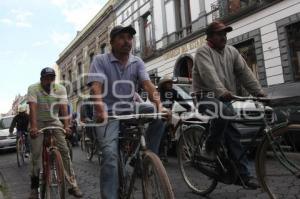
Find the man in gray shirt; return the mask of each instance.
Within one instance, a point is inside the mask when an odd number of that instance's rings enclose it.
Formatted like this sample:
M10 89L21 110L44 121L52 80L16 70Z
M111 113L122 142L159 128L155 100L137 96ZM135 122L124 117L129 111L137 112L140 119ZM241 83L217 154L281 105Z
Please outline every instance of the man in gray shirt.
M165 111L160 101L158 92L155 87L151 82L148 73L146 72L144 62L139 58L131 54L133 38L136 32L135 29L130 26L125 27L121 26L116 26L111 30L110 37L110 43L112 48L112 52L107 54L97 55L94 59L91 65L88 83L90 86L92 95L91 96L94 102L94 119L99 123L105 121L109 115L119 114L123 112L130 112L137 111L132 109L133 98L135 93L135 87L138 83L143 86L144 90L149 93L149 98L155 105L158 112ZM119 199L118 190L119 186L118 181L118 145L119 121L114 121L105 126L96 127L96 131L102 154L100 177L100 185L101 195L103 199ZM146 133L149 148L156 153L158 152L159 144L165 128L162 120L157 119L150 123ZM147 106L143 108L139 107L139 112L153 112L153 106Z
M230 102L233 97L237 92L237 79L253 96L265 96L259 83L241 55L233 46L226 45L227 40L226 33L232 31L232 27L226 26L221 22L215 21L210 24L207 29L207 44L197 50L195 58L195 64L193 68L193 90L197 96L197 101L201 102L199 106L199 112L207 114L209 111L218 114L214 115L216 118L211 120L210 134L206 142L206 152L207 157L213 158L219 144L224 141L229 149L231 155L234 160L238 160L241 155L243 150L240 141L240 133L229 120L221 116L234 116L235 114ZM244 156L239 162L239 172L243 181L239 180L235 183L239 185L244 184L249 188L255 189L259 186L254 182L250 181L250 175L247 158Z

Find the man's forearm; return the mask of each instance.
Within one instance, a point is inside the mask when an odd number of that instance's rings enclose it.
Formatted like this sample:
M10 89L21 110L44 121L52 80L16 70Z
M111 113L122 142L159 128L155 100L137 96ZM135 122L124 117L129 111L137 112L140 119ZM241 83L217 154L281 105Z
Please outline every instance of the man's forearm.
M61 112L63 119L63 124L65 128L68 128L70 125L70 121L69 121L70 119L68 113L68 108L66 104L62 104L61 107Z
M100 83L96 82L94 82L91 87L91 96L92 94L91 98L94 103L94 107L97 114L101 113L105 111L104 105L101 94L102 92L102 85Z
M37 128L37 124L36 109L37 109L36 106L37 106L36 103L30 102L29 104L30 114L29 112L30 126L32 128Z
M150 101L153 102L156 106L159 111L162 107L161 101L160 100L160 96L154 85L150 82L152 81L145 81L144 84L144 88L145 90L148 94Z

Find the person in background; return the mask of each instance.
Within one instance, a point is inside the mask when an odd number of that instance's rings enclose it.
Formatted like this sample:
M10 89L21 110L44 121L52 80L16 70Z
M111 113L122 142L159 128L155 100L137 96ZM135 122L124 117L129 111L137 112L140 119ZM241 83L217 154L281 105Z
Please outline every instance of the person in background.
M54 134L58 148L61 154L65 170L70 177L70 182L71 188L67 191L74 196L80 198L83 196L76 182L75 175L70 157L70 155L66 140L66 136L69 136L71 132L69 122L67 103L68 104L66 88L59 84L54 83L56 75L54 70L48 67L43 69L40 74L40 82L34 84L28 87L27 100L29 105L30 113L29 111L30 125L31 149L32 154L31 163L31 191L29 199L38 199L39 197L38 191L39 185L39 175L42 158L42 151L44 135L39 133L39 130L45 127L54 126L64 128L65 133L57 129ZM63 118L63 124L59 118L59 113Z
M29 120L29 116L26 112L27 108L28 107L19 105L18 108L18 114L14 117L9 129L10 136L12 136L14 128L16 127L17 131L16 135L18 137L22 135L26 136L25 137L25 144L26 148L25 153L25 157L29 157L30 148L29 145L29 141L27 131L28 133Z

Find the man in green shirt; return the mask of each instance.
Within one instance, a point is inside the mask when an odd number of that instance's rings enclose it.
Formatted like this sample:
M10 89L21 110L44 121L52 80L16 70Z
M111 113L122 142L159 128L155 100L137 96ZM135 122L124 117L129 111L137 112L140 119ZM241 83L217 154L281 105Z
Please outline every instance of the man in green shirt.
M30 110L30 132L32 152L31 169L31 191L29 199L38 199L39 173L41 162L43 139L43 134L39 134L38 130L45 127L56 126L64 128L67 135L60 131L55 132L56 143L62 156L64 168L67 173L70 177L71 183L71 187L68 192L76 197L82 197L82 194L78 187L75 177L74 171L71 163L70 156L65 137L70 134L69 119L64 119L62 123L59 119L59 112L63 118L68 117L67 103L68 103L66 90L64 86L54 83L55 79L55 71L51 68L44 68L41 72L40 82L32 85L28 88L27 99Z

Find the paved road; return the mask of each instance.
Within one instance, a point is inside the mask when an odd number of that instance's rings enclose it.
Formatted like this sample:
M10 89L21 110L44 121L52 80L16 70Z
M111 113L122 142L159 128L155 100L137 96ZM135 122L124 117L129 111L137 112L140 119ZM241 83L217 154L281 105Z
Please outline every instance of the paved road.
M16 157L15 152L10 152L8 153L0 153L0 171L3 175L7 184L12 197L12 199L22 199L26 198L29 191L29 184L28 165L26 165L22 168L17 168ZM84 193L84 199L99 199L99 170L96 159L92 162L88 162L85 158L83 154L77 146L74 150L74 158L73 162L77 176L78 182L81 188ZM266 194L263 193L259 190L253 191L245 190L240 187L231 185L230 186L221 184L220 183L214 191L208 198L213 199L237 199L267 198ZM198 199L205 198L200 196L193 194L185 185L177 166L177 162L175 158L170 158L169 162L166 166L175 194L176 198ZM69 199L74 197L68 196ZM195 177L197 174L195 171Z

